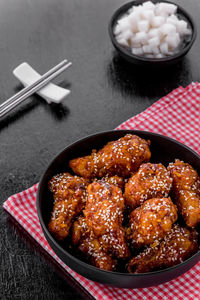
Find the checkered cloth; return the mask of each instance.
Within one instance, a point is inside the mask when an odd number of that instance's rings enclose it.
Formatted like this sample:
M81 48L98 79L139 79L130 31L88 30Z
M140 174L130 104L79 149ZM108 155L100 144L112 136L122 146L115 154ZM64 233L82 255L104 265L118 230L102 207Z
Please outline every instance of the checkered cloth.
M38 186L37 184L22 192L12 196L2 205L40 245L73 277L96 299L143 299L193 299L200 299L200 262L186 273L167 283L154 287L135 289L124 289L105 286L87 279L77 274L62 262L53 251L47 242L43 234L38 218L36 208L36 195ZM200 83L191 83L187 88L180 87L158 101L149 108L143 112L121 124L117 129L134 129L151 131L165 135L176 139L192 148L200 154Z

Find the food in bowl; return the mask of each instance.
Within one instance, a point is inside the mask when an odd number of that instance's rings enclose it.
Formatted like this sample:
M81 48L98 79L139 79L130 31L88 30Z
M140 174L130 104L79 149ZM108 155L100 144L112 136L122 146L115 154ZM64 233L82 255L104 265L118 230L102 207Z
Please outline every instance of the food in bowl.
M74 252L79 251L87 262L101 269L109 271L119 271L119 266L121 271L123 265L123 272L147 272L173 266L186 259L198 251L198 245L196 239L190 239L190 235L198 236L194 227L188 228L177 219L177 207L171 194L171 186L172 180L168 171L159 164L158 174L154 165L149 163L151 155L150 146L150 141L131 134L127 134L119 139L108 143L101 149L85 156L71 159L69 165L76 175L63 173L55 176L50 181L49 186L54 198L54 206L51 219L49 223L49 230L57 240L67 240ZM145 174L145 184L150 180L151 193L144 197L143 203L137 202L137 208L132 208L126 203L124 195L124 185L144 165L148 165L148 170ZM133 267L136 258L154 250L166 248L169 240L170 250L178 258L169 263L152 264L152 268L146 270ZM180 247L175 243L171 243L170 237L175 230L175 226L179 226L189 234L184 244ZM161 170L165 171L169 181L167 187L162 194L154 197L159 190L158 177L162 191L164 179ZM196 203L200 212L200 190L198 189ZM167 262L168 252L162 250L162 259ZM197 208L192 206L192 210ZM152 168L152 172L148 171ZM155 187L155 195L153 190Z
M146 201L139 207L132 211L129 216L129 222L131 235L130 236L131 246L134 248L140 248L143 246L150 245L154 244L157 240L164 238L166 234L170 232L173 224L176 222L178 217L177 212L177 207L173 203L170 197L168 198L153 198Z
M149 58L162 58L171 56L177 54L180 50L182 44L189 41L191 39L192 33L191 29L186 21L182 19L180 19L176 12L177 10L177 6L173 4L164 2L154 4L150 0L142 4L137 6L133 5L117 22L114 28L114 34L117 41L120 45L131 50L132 54Z
M170 164L169 165L168 169L173 180L173 184L172 191L177 205L180 213L183 217L187 226L191 227L195 227L199 222L200 216L200 212L199 208L200 204L200 199L199 195L200 187L200 179L197 172L188 164L183 162L179 160L175 160L175 162Z
M141 164L137 172L134 173L129 179L125 186L124 196L126 204L130 206L133 209L137 207L142 204L146 200L152 198L158 198L167 197L171 188L172 184L172 179L170 176L169 172L161 163L157 164L147 163L145 164Z
M106 175L110 176L115 175L126 177L131 173L137 170L141 163L149 161L151 154L149 147L149 141L141 138L135 135L125 135L125 136L115 141L110 142L97 152L95 149L91 154L87 156L74 159L69 162L69 166L74 172L74 173L87 178L102 177Z
M49 225L49 229L54 235L58 240L62 240L67 237L73 221L76 216L80 214L83 209L85 205L86 188L89 183L88 179L81 178L77 176L73 176L68 173L63 173L54 176L49 183L49 189L53 194L54 200L54 204L53 211Z
M193 254L197 252L199 248L198 243L198 238L196 230L192 229L188 229L177 224L175 224L172 229L164 238L159 244L149 247L148 247L138 255L132 259L130 261L128 265L128 271L131 273L144 273L152 271L158 269L164 269L178 264L185 260Z
M85 256L92 265L100 269L108 271L114 270L116 265L116 261L108 252L107 254L107 250L102 247L102 243L99 240L94 234L92 230L88 227L86 222L84 216L80 216L74 223L72 227L72 241L73 245L78 247L79 251Z
M78 222L84 224L81 229L81 233L79 234L80 230L77 226L77 223L72 229L72 240L74 243L74 236L76 236L76 240L75 244L78 245L80 250L86 254L86 255L96 267L103 266L107 270L114 270L118 259L124 259L129 258L130 254L125 237L125 230L122 225L124 206L124 200L122 194L122 190L116 186L100 180L99 181L88 184L86 205L83 214L84 214ZM112 260L112 264L105 264L108 255Z

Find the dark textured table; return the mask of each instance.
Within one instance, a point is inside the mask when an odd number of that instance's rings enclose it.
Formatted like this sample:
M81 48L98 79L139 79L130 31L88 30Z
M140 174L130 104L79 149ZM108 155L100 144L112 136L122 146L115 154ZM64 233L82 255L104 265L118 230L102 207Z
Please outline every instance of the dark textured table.
M37 182L52 158L68 144L89 134L114 128L128 118L142 111L161 97L180 85L186 86L193 81L200 81L199 33L191 51L181 63L169 69L147 71L129 65L119 58L113 49L108 37L107 26L113 11L126 1L117 0L8 0L0 2L0 103L22 88L12 74L12 70L23 61L27 61L42 74L65 57L74 63L70 69L57 79L57 83L64 87L68 87L72 90L70 96L59 105L49 105L38 96L33 96L7 116L0 120L0 199L1 203L0 214L0 246L1 256L0 279L0 299L77 299L88 298L82 291L78 292L74 284L61 273L56 265L52 264L48 257L2 209L3 202L12 194L27 188ZM200 0L180 0L175 2L180 4L192 14L200 33Z

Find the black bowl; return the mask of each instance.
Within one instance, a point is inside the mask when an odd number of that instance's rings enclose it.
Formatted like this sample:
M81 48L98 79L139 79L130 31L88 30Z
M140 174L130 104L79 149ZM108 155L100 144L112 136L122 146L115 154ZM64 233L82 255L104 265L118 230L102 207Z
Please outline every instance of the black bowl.
M116 130L95 134L78 141L68 146L59 154L55 158L50 164L41 179L38 190L37 197L37 209L40 222L45 236L48 242L60 259L72 269L78 273L94 281L119 287L128 288L139 288L157 285L170 280L182 274L188 270L200 260L200 251L182 263L164 270L140 274L133 274L114 272L101 270L83 261L65 245L56 241L49 231L48 226L53 205L52 195L48 192L48 182L55 174L66 171L70 171L68 165L68 161L73 158L89 154L92 149L99 149L109 141L118 139L128 133L135 134L143 138L151 140L151 147L152 155L151 162L160 162L167 166L169 162L174 161L175 157L189 163L200 173L200 156L189 148L174 140L158 134L143 131L129 130Z
M131 7L141 5L148 0L137 0L125 4L118 9L113 15L109 24L109 34L112 42L114 46L120 55L129 62L139 65L148 66L155 66L159 67L168 66L178 62L185 56L192 46L196 38L197 32L195 24L192 18L185 10L175 3L168 1L159 0L161 1L154 0L150 0L154 3L163 2L175 4L177 7L177 13L180 19L185 20L188 24L192 32L191 38L188 42L184 41L180 50L177 54L170 56L162 58L150 58L142 56L134 55L129 48L123 46L118 43L116 39L113 31L116 24L119 19L125 14L126 14Z

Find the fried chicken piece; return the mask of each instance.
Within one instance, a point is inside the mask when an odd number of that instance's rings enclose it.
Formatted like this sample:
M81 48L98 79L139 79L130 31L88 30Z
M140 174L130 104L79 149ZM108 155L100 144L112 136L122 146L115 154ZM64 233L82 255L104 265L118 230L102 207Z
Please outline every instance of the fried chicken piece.
M171 179L168 171L161 163L157 164L147 163L141 165L139 169L129 180L125 185L125 194L124 192L125 203L133 209L141 205L145 200L153 198L158 198L167 197L171 188L172 183L172 179Z
M191 256L198 251L198 245L197 232L193 229L188 229L178 226L180 225L175 224L172 229L165 237L161 243L155 247L148 247L141 253L137 256L132 259L131 260L128 265L128 271L131 273L144 273L156 270L168 268L178 264L185 260Z
M149 147L151 141L147 141L135 135L127 134L127 135L115 141L112 141L107 144L99 151L93 150L91 155L74 159L69 162L69 165L75 173L79 175L87 178L102 177L106 175L112 176L116 175L124 177L128 177L131 173L137 170L141 163L149 161L151 154Z
M66 238L69 232L72 222L73 218L79 214L85 206L86 200L86 188L89 183L88 179L81 178L77 176L73 176L68 173L63 173L55 176L50 180L49 185L49 190L53 193L54 203L51 219L48 226L49 230L58 240L62 240Z
M87 191L87 197L85 210L83 212L85 216L87 226L94 232L95 236L99 238L104 249L108 252L112 253L115 257L120 258L125 258L129 256L129 251L125 241L125 233L122 224L123 217L124 201L121 189L116 186L110 184L102 181L97 181L99 182L94 182L88 186Z
M153 198L148 200L139 207L132 211L130 215L130 223L131 233L130 237L132 246L137 248L141 247L145 245L149 245L153 243L157 240L162 239L171 229L173 224L177 219L178 215L177 214L177 208L172 202L170 198Z
M170 163L168 167L170 174L173 179L172 192L176 202L179 211L186 223L190 227L195 227L200 221L200 179L197 174L196 170L194 170L192 166L177 159L176 158L175 163Z
M98 239L94 234L88 227L85 221L85 217L80 216L77 221L75 221L72 227L72 241L74 245L78 245L78 249L84 254L87 259L89 259L92 264L98 268L105 270L112 271L115 269L116 262L117 261L113 259L111 255L108 255L101 244Z

